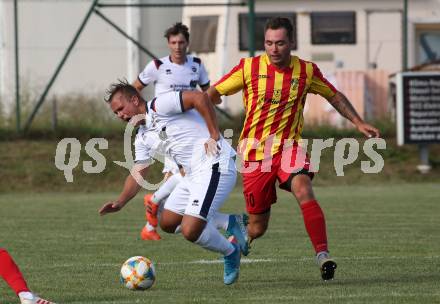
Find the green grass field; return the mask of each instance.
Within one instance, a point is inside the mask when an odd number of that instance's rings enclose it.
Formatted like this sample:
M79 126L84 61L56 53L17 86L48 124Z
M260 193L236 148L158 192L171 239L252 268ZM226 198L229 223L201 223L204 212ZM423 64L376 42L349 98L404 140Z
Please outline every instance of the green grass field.
M440 188L438 184L423 184L419 183L361 187L355 186L322 187L314 189L326 213L331 252L339 264L335 280L328 282L321 281L318 269L313 260L313 251L306 235L299 209L290 194L280 192L278 203L273 207L271 224L266 235L254 243L251 253L242 265L240 280L233 286L224 286L222 282L222 265L218 255L200 249L186 241L179 235L164 235L161 242L146 242L139 239L139 232L143 224L143 209L140 195L119 214L99 218L97 211L102 203L115 197L115 193L82 194L78 193L0 194L0 244L13 255L25 275L31 288L42 295L60 303L295 303L440 303ZM133 255L144 255L156 262L157 280L152 289L142 292L135 292L124 289L118 282L119 269L124 260ZM241 211L245 206L238 188L224 207L224 211ZM4 283L0 281L0 304L19 303Z

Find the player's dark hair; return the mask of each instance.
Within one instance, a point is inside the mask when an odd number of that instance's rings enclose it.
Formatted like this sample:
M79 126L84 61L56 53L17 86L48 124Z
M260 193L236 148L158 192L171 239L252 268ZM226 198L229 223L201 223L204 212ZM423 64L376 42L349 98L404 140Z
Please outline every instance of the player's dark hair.
M185 38L188 43L189 41L189 36L190 36L189 32L188 27L180 22L179 22L177 23L176 23L165 31L164 36L165 37L166 37L168 41L171 36L175 36L179 34L182 34Z
M109 89L107 89L106 94L107 95L104 99L107 103L111 103L112 99L116 93L120 92L124 95L129 99L130 101L131 97L136 96L140 97L140 95L136 88L129 84L127 80L125 79L118 79L118 82L114 83L110 85Z
M273 17L275 18L268 19L265 25L265 27L264 31L265 33L268 29L272 29L274 30L278 29L283 28L286 30L289 40L289 41L293 41L293 27L289 19L284 17Z

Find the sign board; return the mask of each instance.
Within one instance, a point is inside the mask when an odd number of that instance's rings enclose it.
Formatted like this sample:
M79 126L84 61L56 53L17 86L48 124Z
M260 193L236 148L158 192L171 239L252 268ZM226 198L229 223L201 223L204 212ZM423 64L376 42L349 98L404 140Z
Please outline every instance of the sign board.
M397 141L399 145L408 144L421 144L440 143L440 72L405 72L397 74L396 80L397 96Z

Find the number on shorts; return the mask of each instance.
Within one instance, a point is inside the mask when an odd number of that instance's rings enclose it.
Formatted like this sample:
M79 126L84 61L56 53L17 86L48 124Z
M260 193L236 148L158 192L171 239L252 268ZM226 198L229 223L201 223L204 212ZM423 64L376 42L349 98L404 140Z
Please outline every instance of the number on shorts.
M253 208L255 204L253 193L245 193L245 197L246 203L247 205Z

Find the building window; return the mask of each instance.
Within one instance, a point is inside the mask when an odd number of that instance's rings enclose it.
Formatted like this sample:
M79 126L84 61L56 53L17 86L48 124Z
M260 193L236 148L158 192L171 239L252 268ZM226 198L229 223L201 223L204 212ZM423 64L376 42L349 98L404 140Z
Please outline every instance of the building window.
M416 38L417 50L417 64L425 64L434 63L440 61L440 30L417 30L416 34L417 40Z
M267 20L274 17L283 17L288 18L291 22L293 26L293 44L292 51L297 49L296 13L255 13L255 50L259 51L264 50L264 31L265 25ZM248 13L240 13L239 16L239 47L240 51L249 51L248 36Z
M311 15L312 44L356 44L356 16L355 12L313 12Z
M215 52L215 48L217 35L218 20L218 16L195 16L191 17L190 32L190 52L202 53L207 52Z

